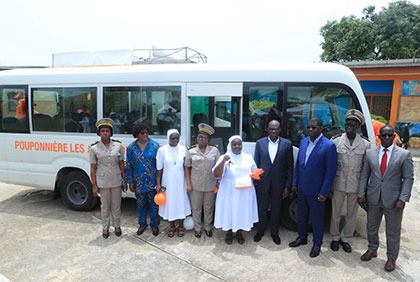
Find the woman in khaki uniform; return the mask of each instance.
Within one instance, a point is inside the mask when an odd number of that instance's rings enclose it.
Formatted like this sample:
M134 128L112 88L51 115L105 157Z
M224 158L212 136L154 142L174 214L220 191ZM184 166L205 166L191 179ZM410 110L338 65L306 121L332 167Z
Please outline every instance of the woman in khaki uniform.
M111 222L114 227L116 236L120 237L122 233L120 223L121 189L126 190L127 188L125 182L124 154L122 145L120 141L110 138L113 134L113 122L110 118L105 118L100 120L96 123L97 133L100 137L100 140L92 144L90 152L91 178L93 193L96 196L100 196L101 204L101 212L103 227L102 235L105 239L109 237L109 229Z
M204 123L200 123L198 127L197 144L188 149L185 160L184 167L187 186L187 190L190 194L193 220L194 220L195 237L201 238L203 224L204 226L204 231L208 237L212 237L213 233L212 228L214 214L215 201L216 195L212 192L216 185L216 179L212 173L212 169L220 156L219 150L214 146L209 144L210 136L214 133L214 129L210 126ZM204 223L202 223L202 214L204 210Z

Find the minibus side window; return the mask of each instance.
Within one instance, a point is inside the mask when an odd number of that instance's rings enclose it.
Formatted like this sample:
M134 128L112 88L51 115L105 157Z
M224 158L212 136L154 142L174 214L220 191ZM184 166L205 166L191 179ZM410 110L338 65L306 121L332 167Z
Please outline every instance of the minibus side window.
M282 83L244 83L243 106L242 129L243 140L248 142L255 141L260 138L267 135L266 129L270 120L275 119L282 121L283 115L283 92Z
M145 86L115 87L103 87L103 116L113 119L114 123L114 134L132 134L134 123L139 122L145 123L150 129L150 135L166 135L168 129L176 129L180 131L181 107L181 86Z
M28 106L28 102L27 91L28 87L24 85L17 86L0 86L0 132L21 133L29 133Z
M328 138L345 131L344 125L345 119L345 114L349 108L353 107L354 103L348 91L341 87L335 86L318 86L310 85L304 86L297 85L295 86L286 86L287 96L287 113L288 117L287 130L287 138L291 140L294 146L299 146L301 140L309 135L305 127L309 120L316 117L321 119L323 126L323 134Z
M97 87L67 87L63 88L31 88L33 107L32 119L33 131L64 132L93 133L97 132L95 126L97 114Z

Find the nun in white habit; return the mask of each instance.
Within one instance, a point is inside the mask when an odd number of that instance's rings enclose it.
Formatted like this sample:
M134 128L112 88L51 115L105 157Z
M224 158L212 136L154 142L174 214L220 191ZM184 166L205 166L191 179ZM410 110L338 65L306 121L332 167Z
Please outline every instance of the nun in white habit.
M221 179L216 200L215 213L215 227L227 231L225 242L230 245L233 240L233 232L236 232L236 237L240 245L245 242L242 231L250 231L254 223L258 222L258 212L256 194L254 185L250 175L257 167L252 156L249 154L242 152L242 139L239 135L235 135L229 138L229 143L227 147L227 153L219 158L213 170L215 177Z
M159 148L156 158L157 172L157 182L156 189L159 193L162 189L162 187L166 187L166 204L159 206L159 216L170 222L170 229L168 235L169 237L173 237L176 231L175 221L179 220L178 232L178 236L181 237L184 235L184 229L183 222L186 217L191 214L190 202L187 194L184 170L184 160L186 152L186 147L179 144L180 136L179 132L175 129L171 129L167 131L168 144Z

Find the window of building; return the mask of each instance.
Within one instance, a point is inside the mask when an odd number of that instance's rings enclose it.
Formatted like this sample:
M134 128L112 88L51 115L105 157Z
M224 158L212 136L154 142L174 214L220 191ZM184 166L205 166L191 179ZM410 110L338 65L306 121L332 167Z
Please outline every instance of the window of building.
M391 95L372 95L366 94L365 96L370 112L375 115L381 116L388 120L390 119L390 115L391 103L392 99Z

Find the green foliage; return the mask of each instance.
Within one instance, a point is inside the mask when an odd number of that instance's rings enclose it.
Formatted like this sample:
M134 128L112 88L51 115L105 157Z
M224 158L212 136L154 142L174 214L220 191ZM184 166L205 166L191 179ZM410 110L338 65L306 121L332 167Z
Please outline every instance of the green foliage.
M398 1L389 4L389 7L384 9L378 13L375 13L375 6L370 6L364 9L362 18L358 18L353 15L348 17L344 17L339 21L328 21L320 30L320 34L325 38L321 45L323 52L321 55L321 61L337 61L395 59L415 58L420 56L420 5L416 5L406 1Z
M385 124L388 124L388 119L387 121L384 117L377 115L371 114L371 119L372 119L376 120Z
M255 100L250 103L254 111L256 110L260 110L273 107L275 106L275 103L265 100Z

